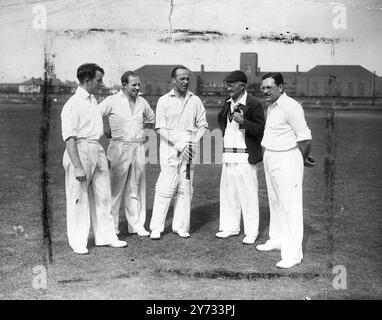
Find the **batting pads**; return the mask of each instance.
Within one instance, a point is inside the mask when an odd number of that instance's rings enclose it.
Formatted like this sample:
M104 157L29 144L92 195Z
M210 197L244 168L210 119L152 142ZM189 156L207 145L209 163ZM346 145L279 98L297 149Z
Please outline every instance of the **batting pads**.
M190 226L190 205L192 197L192 193L193 169L190 173L190 180L186 179L186 165L185 160L180 167L179 173L178 171L178 167L174 166L163 166L156 185L156 192L154 201L153 212L150 227L151 230L158 230L163 233L165 221L172 197L176 195L174 203L174 216L172 224L172 229L175 231L181 230L188 233Z
M172 197L177 189L180 178L180 174L177 172L177 168L175 167L170 166L163 168L159 175L156 185L155 191L160 195L163 197L168 198L172 198Z
M193 190L192 189L192 183L191 183L193 176L193 169L191 172L191 180L186 179L186 173L184 169L182 164L181 170L182 168L183 170L178 173L177 167L171 166L167 166L163 168L159 175L156 185L155 191L161 196L165 198L171 198L175 195L192 194Z

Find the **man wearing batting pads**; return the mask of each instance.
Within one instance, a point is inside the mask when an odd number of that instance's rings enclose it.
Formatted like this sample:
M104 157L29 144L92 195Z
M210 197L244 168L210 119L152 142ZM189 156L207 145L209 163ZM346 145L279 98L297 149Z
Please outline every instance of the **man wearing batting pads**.
M102 114L108 116L112 137L108 147L107 156L110 166L110 176L112 200L112 208L111 210L114 221L117 234L119 233L119 210L123 200L124 205L124 210L130 233L136 233L140 236L149 236L149 232L145 230L144 225L146 217L146 191L144 133L144 127L145 123L153 124L155 121L155 115L146 100L139 95L140 83L140 79L138 75L131 71L127 71L121 76L122 90L116 94L108 97L100 103L100 110Z
M262 145L265 149L264 154L264 167L269 201L270 213L269 240L265 243L256 247L259 251L281 250L281 260L275 265L280 268L290 268L300 263L303 258L302 248L303 232L303 174L304 164L309 166L308 160L311 147L311 132L307 125L301 105L296 101L285 94L283 87L283 76L279 73L270 73L263 76L261 88L264 94L265 100L268 104L266 123Z
M226 102L218 116L218 121L224 137L223 144L223 163L220 187L220 220L219 231L216 236L220 238L225 238L239 234L241 215L243 215L244 229L245 236L243 240L243 244L253 244L258 236L259 216L258 185L256 164L262 161L262 152L261 141L264 129L264 114L262 104L246 92L247 77L244 72L237 70L229 74L225 79L230 97Z
M155 126L160 137L160 159L161 171L156 184L153 211L150 226L152 239L159 239L164 229L165 221L172 197L175 196L174 209L174 215L172 223L172 230L181 237L189 238L190 218L190 206L192 195L192 191L193 169L192 165L188 165L190 159L195 152L198 143L208 127L205 109L201 101L198 97L188 90L190 76L190 72L185 66L178 66L172 70L172 80L173 88L170 92L159 98L156 111L156 124Z
M104 73L103 69L96 64L88 63L80 66L77 71L77 75L80 85L73 96L67 101L62 110L61 116L62 124L62 135L66 145L66 149L63 158L63 164L65 171L65 181L67 205L67 228L69 243L75 253L84 254L88 253L87 245L90 226L90 221L92 222L96 246L126 247L127 242L118 240L114 227L113 219L110 213L111 205L111 198L108 166L104 150L99 141L104 132L102 117L97 105L97 101L93 95L102 85L102 80Z

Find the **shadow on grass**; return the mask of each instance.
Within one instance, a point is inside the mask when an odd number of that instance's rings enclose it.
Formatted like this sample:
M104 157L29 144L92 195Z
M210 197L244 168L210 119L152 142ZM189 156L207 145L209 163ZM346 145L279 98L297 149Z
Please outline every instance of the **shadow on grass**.
M216 221L216 225L218 226L219 212L219 202L213 202L215 203L210 203L206 205L193 208L191 214L191 221L190 232L194 233L201 229L204 225L208 224L208 223Z
M154 275L159 276L171 275L182 276L193 278L223 279L238 280L247 280L254 281L260 279L270 279L286 278L296 279L303 278L301 279L311 280L315 278L321 277L322 275L318 273L306 272L241 272L222 269L218 269L201 271L196 271L188 269L166 269L161 268L154 270Z
M191 212L191 221L190 232L194 233L199 231L202 227L208 224L208 223L216 221L216 231L219 227L219 202L215 202L202 206L198 206L193 208ZM268 229L270 216L269 213L269 206L261 206L259 212L259 236L264 237L268 235ZM165 228L163 235L172 232L171 226L173 217L173 206L170 206L166 217ZM119 230L121 235L129 235L128 230L127 222L123 212L121 210L120 215L120 226ZM145 226L146 230L150 230L149 227L152 214L152 209L147 209L146 214L146 219ZM241 217L241 230L243 230L243 222Z
M214 230L219 230L219 202L214 202L206 205L194 207L191 212L191 220L190 233L196 233L202 229L206 225L212 222L215 222ZM269 206L260 206L259 213L259 232L258 239L264 240L269 239L269 229L270 215ZM304 228L303 251L305 251L312 235L319 232L305 222L304 223ZM165 227L164 232L161 234L164 235L172 232L173 205L171 205L166 216ZM126 236L133 235L128 232L128 227L126 219L122 210L120 211L120 223L119 228L121 236ZM149 227L152 214L152 208L146 210L146 219L145 226L146 230L150 231ZM242 216L241 218L241 230L244 231Z
M260 206L259 213L259 232L258 239L266 238L270 237L268 235L269 226L270 216L269 206Z

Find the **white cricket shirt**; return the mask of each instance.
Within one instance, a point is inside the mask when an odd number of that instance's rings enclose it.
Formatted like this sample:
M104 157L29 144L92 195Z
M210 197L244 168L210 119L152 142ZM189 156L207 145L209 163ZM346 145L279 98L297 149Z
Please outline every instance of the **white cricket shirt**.
M121 89L119 92L104 99L99 105L100 114L108 116L112 137L121 140L128 142L133 142L144 141L145 136L144 133L144 123L155 123L155 115L149 104L143 97L139 96L136 99L134 111L132 111L129 101Z
M66 141L70 136L94 140L99 140L103 135L103 123L101 114L97 106L97 101L94 96L88 93L85 89L78 87L75 93L65 104L61 112L62 134L63 140Z
M173 88L170 92L160 97L157 103L156 114L156 129L166 129L168 135L171 141L175 143L179 141L186 141L190 140L200 127L208 128L205 109L203 104L199 97L198 97L188 90L184 99L184 101L176 96ZM165 139L161 139L160 148L160 155L161 163L165 164L176 165L178 160L177 156L177 152L174 147L169 145Z
M308 140L312 139L310 130L307 125L304 115L303 107L295 100L283 93L275 102L268 106L264 134L261 145L267 149L275 151L284 151L292 149L296 147L298 141Z

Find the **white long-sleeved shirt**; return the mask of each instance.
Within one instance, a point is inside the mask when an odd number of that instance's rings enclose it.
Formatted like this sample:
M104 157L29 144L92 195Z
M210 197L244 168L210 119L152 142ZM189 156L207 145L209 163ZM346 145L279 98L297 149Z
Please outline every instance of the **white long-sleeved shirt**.
M117 93L106 98L99 104L100 114L109 116L109 121L111 132L113 138L129 142L144 141L144 123L155 123L155 115L149 104L143 97L139 96L136 99L134 111L132 111L129 101L125 94L124 94L122 90Z
M206 118L206 112L202 102L199 97L188 91L183 101L175 95L174 88L170 92L160 97L157 103L156 116L156 123L155 128L158 129L162 128L170 130L180 130L193 131L203 126L207 128L208 126Z
M246 149L245 136L245 130L240 130L239 127L240 125L235 120L229 121L229 113L227 116L227 125L224 136L223 147L226 148L231 148ZM222 161L224 163L244 163L248 164L248 153L243 153L223 152ZM245 90L244 95L235 103L231 97L228 101L231 103L230 108L232 113L238 104L246 105L247 93Z
M95 97L79 86L75 93L65 104L61 113L62 135L64 142L70 137L84 138L88 139L97 140L103 136L103 123L101 114L97 106L97 101Z
M199 128L203 127L208 128L205 109L201 99L189 91L187 92L184 101L176 96L173 88L170 92L160 97L157 103L156 114L156 120L155 129L164 129L168 136L167 137L171 142L176 143L180 141L186 141L190 140ZM175 165L178 163L177 152L173 145L168 144L167 139L161 139L160 150L160 158L162 164Z
M275 151L285 151L297 147L297 142L312 139L311 132L306 122L302 106L295 100L283 93L275 102L268 106L267 112L267 116L264 133L261 145L267 149Z

